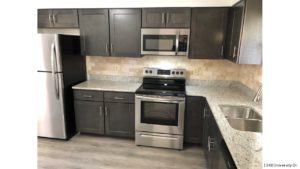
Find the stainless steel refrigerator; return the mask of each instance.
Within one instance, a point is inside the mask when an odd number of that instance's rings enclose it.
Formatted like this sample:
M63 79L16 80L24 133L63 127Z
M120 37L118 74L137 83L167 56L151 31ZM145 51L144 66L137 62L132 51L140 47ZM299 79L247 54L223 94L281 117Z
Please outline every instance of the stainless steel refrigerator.
M40 109L38 111L38 136L41 137L64 139L68 139L76 134L75 115L74 111L72 86L85 80L86 80L86 70L85 57L81 55L80 46L80 37L72 35L48 34L39 34L40 44L39 48L40 52L37 71L38 75L38 86L37 88L39 104Z

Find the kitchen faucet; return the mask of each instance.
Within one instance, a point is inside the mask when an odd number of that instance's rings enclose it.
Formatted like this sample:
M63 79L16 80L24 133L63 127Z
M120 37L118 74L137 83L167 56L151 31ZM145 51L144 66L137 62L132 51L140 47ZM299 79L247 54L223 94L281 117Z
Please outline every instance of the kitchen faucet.
M257 102L261 100L262 98L262 86L261 84L257 91L253 99L254 102Z

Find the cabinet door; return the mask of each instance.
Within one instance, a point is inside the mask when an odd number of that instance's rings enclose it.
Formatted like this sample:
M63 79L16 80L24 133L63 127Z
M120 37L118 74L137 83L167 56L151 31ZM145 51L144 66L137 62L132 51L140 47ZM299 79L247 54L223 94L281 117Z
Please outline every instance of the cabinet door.
M130 137L134 137L134 122L135 124L134 117L134 104L120 103L107 103L106 101L105 106L105 113L106 117L105 122L105 130L107 135L118 136Z
M53 19L54 27L57 28L78 28L78 16L77 9L53 9Z
M223 48L225 36L227 22L227 18L228 8L192 8L191 28L190 49L189 54L189 58L198 59L219 59L223 58Z
M186 102L186 107L185 126L185 131L184 136L185 142L194 143L201 143L202 145L203 135L203 120L204 108L206 101L207 100L203 97L200 97L188 96Z
M141 39L140 41L141 35L141 10L139 9L113 9L109 11L110 15L110 40L111 44L110 45L111 55L114 56L124 56L139 57L141 52Z
M50 9L38 9L38 28L51 28L53 27L52 16L52 10Z
M244 1L241 1L229 10L228 19L227 31L225 47L225 58L226 58L234 62L236 62L239 54L240 42L242 26L243 17L244 9Z
M166 28L188 28L190 27L190 23L191 9L189 8L167 8L166 11Z
M164 28L165 26L166 19L165 15L166 13L165 8L146 8L142 9L142 27L145 28Z
M103 106L103 102L83 101L75 100L74 103L75 107L76 123L77 131L82 132L100 134L104 134L104 119Z
M81 50L83 53L83 55L100 56L108 56L110 55L109 50L109 31L108 10L106 9L80 9L79 12L80 33L81 39Z

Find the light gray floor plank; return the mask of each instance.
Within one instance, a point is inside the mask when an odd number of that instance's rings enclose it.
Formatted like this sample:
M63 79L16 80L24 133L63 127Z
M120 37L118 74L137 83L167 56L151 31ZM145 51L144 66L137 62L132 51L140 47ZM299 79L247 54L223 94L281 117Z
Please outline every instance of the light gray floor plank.
M206 169L206 162L202 148L199 146L185 146L184 150L179 151L177 150L139 146L134 145L134 140L128 139L106 137L80 134L67 141L42 138L38 138L38 168L41 169Z

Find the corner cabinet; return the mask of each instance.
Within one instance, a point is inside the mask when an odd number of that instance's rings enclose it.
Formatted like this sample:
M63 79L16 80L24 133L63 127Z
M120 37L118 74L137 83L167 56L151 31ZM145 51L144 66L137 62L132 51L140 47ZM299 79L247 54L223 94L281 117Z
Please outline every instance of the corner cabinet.
M242 0L233 6L229 11L228 28L227 36L226 40L225 57L226 58L236 63L243 64L262 64L262 0Z
M138 57L140 56L141 16L141 9L110 9L112 10L104 9L80 9L79 11L80 33L82 38L81 41L81 47L84 55L97 56L119 56Z
M228 8L218 8L192 8L191 27L191 33L189 53L189 58L196 59L222 59L224 50L225 38L226 28L227 24L227 20Z
M202 143L203 139L203 121L204 111L204 107L206 103L206 99L204 97L194 96L187 96L186 101L185 123L184 129L185 129L184 135L184 139L186 143L195 143L204 144Z
M76 123L77 131L84 133L103 134L111 136L127 137L134 138L134 93L120 92L95 91L91 90L79 90L75 89L74 92L75 113L76 117Z
M142 11L142 27L145 28L189 28L190 26L190 21L191 9L189 8L143 8Z
M203 136L203 144L204 152L207 162L207 168L210 169L223 169L225 168L236 169L236 166L229 151L221 133L218 126L216 121L212 113L208 104L205 105L204 114Z
M79 24L78 23L78 14L77 9L38 9L38 28L78 28Z

